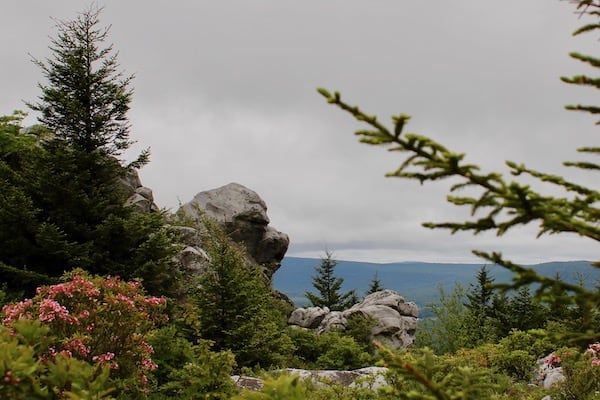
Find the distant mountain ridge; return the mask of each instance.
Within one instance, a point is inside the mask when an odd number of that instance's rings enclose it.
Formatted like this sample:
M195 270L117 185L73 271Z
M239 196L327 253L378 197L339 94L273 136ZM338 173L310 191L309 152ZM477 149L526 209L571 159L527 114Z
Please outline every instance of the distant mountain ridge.
M344 278L343 290L356 289L359 295L364 295L376 271L384 288L395 290L408 301L414 301L424 313L426 305L438 301L440 284L447 292L452 290L457 282L467 289L469 284L474 282L476 273L485 264L437 263L419 262L373 263L338 260L335 272L337 276ZM313 291L312 278L315 274L315 268L321 264L321 259L290 257L285 257L280 268L273 276L273 287L286 294L298 306L305 306L309 304L304 294L307 291ZM593 286L600 278L600 269L591 267L590 261L569 261L567 262L550 262L532 265L540 274L553 277L558 273L564 281L577 283L581 277L587 286ZM496 283L510 282L513 273L504 268L496 265L487 265Z

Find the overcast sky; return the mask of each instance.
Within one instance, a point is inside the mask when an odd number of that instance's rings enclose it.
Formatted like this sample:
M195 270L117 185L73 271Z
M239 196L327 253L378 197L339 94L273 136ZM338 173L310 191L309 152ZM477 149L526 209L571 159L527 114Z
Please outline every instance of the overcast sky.
M598 177L562 168L561 161L579 158L576 147L597 144L597 130L591 117L562 109L566 103L599 102L595 92L563 84L558 77L590 71L567 56L570 51L594 52L598 45L597 36L573 38L570 33L583 23L569 3L557 0L431 0L304 0L175 0L171 1L103 0L102 23L112 25L109 39L118 51L121 69L136 75L131 113L132 138L139 142L135 150L151 147L152 162L140 172L144 185L152 188L158 205L173 210L199 192L237 181L255 191L267 202L272 226L290 235L292 256L321 256L327 248L340 260L479 262L470 249L500 251L517 262L531 263L554 260L597 259L597 249L589 240L563 235L535 240L535 229L515 230L503 238L433 231L420 227L423 221L461 220L466 212L444 203L448 183L420 186L413 182L383 177L399 165L398 155L357 143L354 131L362 127L348 115L326 103L315 89L321 87L340 91L345 99L384 121L401 112L413 115L407 130L431 136L489 170L505 171L504 160L524 161L531 167L564 175L586 184L595 184ZM52 18L72 19L90 3L79 0L3 0L0 6L0 66L0 114L8 114L41 94L36 85L44 78L30 59L48 57L49 36L56 34ZM27 121L34 124L34 114Z

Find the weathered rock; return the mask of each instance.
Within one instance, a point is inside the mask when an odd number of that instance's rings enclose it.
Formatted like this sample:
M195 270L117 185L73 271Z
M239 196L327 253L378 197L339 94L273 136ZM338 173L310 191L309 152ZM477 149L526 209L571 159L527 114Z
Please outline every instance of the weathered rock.
M560 382L566 379L562 371L562 367L558 367L548 370L542 384L544 389L550 389L556 386Z
M363 387L370 388L375 391L380 388L387 385L385 378L388 369L383 367L369 367L350 371L324 370L311 370L295 369L289 368L282 371L290 375L297 375L303 380L309 380L314 384L318 386L328 386L334 383L349 387ZM233 376L232 378L238 387L254 391L260 391L264 385L263 381L259 379L242 376Z
M136 207L139 212L144 212L146 213L159 211L159 207L154 202L153 194L151 189L143 186L136 170L132 169L124 176L119 179L119 181L121 188L127 195L126 205Z
M246 389L252 391L260 391L264 386L264 381L258 378L252 377L235 375L231 377L234 382L239 389Z
M316 329L321 323L323 319L330 311L327 307L323 308L319 307L310 307L308 308L299 308L293 311L289 318L288 322L289 324L299 326L303 328Z
M558 364L551 361L555 359L553 352L547 356L536 361L536 367L534 371L534 383L546 389L550 389L565 379L562 369Z
M359 315L376 320L377 324L372 328L371 333L373 339L389 347L397 349L409 347L413 344L417 326L418 308L414 302L406 302L402 296L391 290L384 290L369 295L361 302L344 311L330 311L326 308L322 309L317 307L296 309L288 321L289 324L301 326L306 328L313 327L320 318L320 322L316 328L316 333L321 334L333 329L344 329L347 325L348 318Z
M202 248L199 248L188 246L178 253L177 259L183 267L187 270L196 274L201 274L207 271L210 262L210 258Z
M231 239L244 245L250 257L265 268L265 272L270 278L280 266L289 244L288 236L268 226L269 222L266 204L255 192L237 183L231 183L222 187L215 189L198 193L192 200L181 207L179 212L201 225L203 216L210 217L223 225Z
M325 315L321 323L317 328L316 333L321 334L331 330L342 330L346 328L348 322L343 312L339 311L331 311Z
M203 233L197 229L192 227L185 226L171 225L170 228L174 230L178 233L180 239L183 244L194 247L200 248L204 245Z

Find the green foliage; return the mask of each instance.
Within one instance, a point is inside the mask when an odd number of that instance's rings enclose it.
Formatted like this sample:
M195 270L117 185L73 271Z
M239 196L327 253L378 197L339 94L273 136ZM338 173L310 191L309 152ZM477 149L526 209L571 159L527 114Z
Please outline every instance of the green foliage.
M69 399L112 399L109 393L113 392L109 382L109 366L92 365L84 361L63 355L59 355L50 359L44 356L49 345L53 340L48 327L42 325L39 321L19 320L11 326L12 331L0 325L0 384L0 397L9 400L35 400L64 398Z
M259 267L245 263L243 250L229 240L225 234L209 221L204 221L210 233L210 237L205 247L210 258L208 270L201 276L196 299L200 317L200 332L202 337L213 341L216 350L231 350L235 355L238 367L253 367L260 366L264 368L284 366L294 350L291 340L285 333L287 322L285 316L280 313L280 308L265 277Z
M34 129L29 133L23 133L20 125L22 114L0 118L0 143L8 143L6 147L0 145L0 180L4 189L0 192L0 239L5 245L0 247L0 280L7 285L7 291L12 293L24 291L30 295L37 286L54 283L67 270L83 268L93 273L119 275L127 279L142 278L147 289L156 294L174 294L179 272L172 260L177 249L174 245L174 234L165 227L165 215L161 213L142 214L124 205L127 195L118 181L128 172L115 160L96 153L85 153L58 141L44 142Z
M33 110L41 113L40 121L55 134L57 139L64 141L70 146L87 153L98 151L103 155L118 155L132 144L129 138L129 124L126 117L133 91L128 87L134 76L123 77L123 73L118 71L117 56L111 45L101 47L107 38L110 28L99 28L99 17L101 10L90 7L73 20L57 22L58 35L51 43L50 50L53 57L44 61L34 58L34 63L39 66L48 83L39 85L42 93L37 104L28 104Z
M436 354L453 353L462 348L470 346L469 339L465 334L465 326L467 315L467 309L465 305L466 294L464 289L460 284L456 284L452 292L447 294L442 286L439 286L440 297L438 303L428 305L435 317L419 321L416 337L415 345L418 347L428 347L434 350Z
M360 314L356 314L346 319L347 321L346 327L342 332L343 334L352 338L360 345L363 346L364 351L373 354L377 350L373 343L372 330L378 323L377 319Z
M170 399L174 398L191 399L229 399L234 392L234 384L230 376L232 369L235 364L233 355L229 352L212 352L210 348L210 342L201 339L197 344L192 344L178 333L175 325L171 324L155 332L149 340L154 349L154 359L159 367L153 373L153 379L156 387L149 399Z
M528 382L532 377L533 368L535 361L547 355L556 346L546 337L545 332L539 331L532 331L526 332L515 330L497 344L490 344L482 346L481 350L485 353L490 366L494 367L500 372L520 381Z
M565 380L561 382L552 394L552 399L563 400L588 400L597 399L600 392L600 366L594 364L593 360L593 356L591 352L582 353L576 349L562 349L556 352L562 361L561 363L562 371L565 376Z
M349 291L345 293L340 292L344 279L335 276L335 268L337 263L331 252L327 251L325 258L322 258L321 265L315 268L317 275L313 276L313 287L317 290L318 294L310 292L304 293L313 306L322 307L327 307L333 311L338 311L346 309L358 302L356 294L354 290Z
M349 370L365 367L374 364L377 358L373 353L370 342L367 344L363 343L364 335L362 322L358 322L353 331L362 340L357 340L344 331L332 331L317 335L314 331L295 328L290 328L289 333L295 347L294 359L291 363L291 367L309 369L326 369Z
M320 345L323 350L317 359L315 364L323 369L350 370L368 366L372 363L373 359L368 353L364 351L364 348L351 337L342 334L338 332L329 332L324 334L320 335Z
M148 155L145 151L130 166L123 166L115 157L130 146L126 114L131 98L130 77L122 79L111 46L100 48L108 33L107 29L98 28L100 11L90 8L71 21L58 21L58 36L51 44L52 58L44 61L34 60L40 67L48 83L39 85L42 90L40 102L29 107L41 113L40 121L44 126L22 129L23 112L0 118L0 240L5 246L0 247L0 281L6 283L8 292L24 291L29 294L39 285L52 283L66 271L81 267L93 273L120 275L126 279L143 278L146 289L156 294L173 294L178 272L172 259L176 251L171 233L165 227L165 217L162 213L140 214L124 204L129 194L120 180L147 161Z
M455 152L435 140L418 134L402 132L411 117L403 113L392 117L392 127L388 128L374 117L343 101L339 92L331 93L323 88L317 90L328 102L351 114L356 120L365 123L369 128L356 131L362 143L384 147L406 155L399 167L387 176L416 180L422 183L452 178L453 182L447 201L454 205L470 208L471 218L461 222L423 223L425 227L433 229L448 229L451 233L466 231L476 234L488 231L500 236L519 226L534 223L539 225L538 236L547 234L572 233L594 240L600 240L600 229L598 224L600 192L555 175L534 170L513 161L506 162L512 176L508 178L498 172L482 173L478 165L466 163L464 153ZM518 289L517 294L511 300L501 295L495 298L490 291L491 284L482 273L479 277L479 288L469 296L467 325L484 330L477 338L481 344L490 340L488 321L509 321L511 313L523 313L512 318L511 324L526 328L539 325L542 319L541 301L563 314L574 310L570 307L575 305L578 324L561 338L579 344L599 341L598 317L600 302L600 291L562 282L558 277L552 278L541 276L533 269L510 262L497 252L491 253L474 250L475 254L489 262L503 266L514 273L512 284L502 285L502 289ZM439 374L440 363L433 354L426 351L421 356L388 354L388 364L400 385L395 385L393 394L399 398L446 399L499 398L491 378L484 368L456 367L447 374ZM486 357L495 368L517 379L527 379L535 355L527 333L514 332L496 345L486 345L493 356ZM572 374L569 379L574 394L571 398L597 398L597 392L592 394L589 389L599 381L593 366L588 361L580 381ZM595 21L578 29L573 35L599 30L600 3L590 0L571 0L582 16L591 16ZM544 194L536 191L526 182L522 183L516 180L524 176L524 181L532 179L548 184L561 191L562 195ZM600 88L600 80L583 75L562 79L567 83ZM563 165L586 171L600 171L600 165L591 161L566 161ZM596 68L600 66L600 59L572 52L571 57ZM596 114L600 113L600 107L587 105L573 105L566 108ZM600 154L600 147L585 147L577 150L585 154ZM453 194L464 188L472 189L465 195ZM535 301L527 288L534 284ZM497 313L488 312L490 303L497 308ZM592 265L600 268L600 261ZM476 333L471 328L470 337Z
M484 265L478 272L476 276L476 284L471 284L469 289L466 294L468 301L465 305L467 309L465 320L465 332L464 332L472 346L490 342L496 340L496 333L494 327L492 303L494 299L494 290L492 286L494 278L490 276L489 271Z
M369 285L369 287L366 293L368 295L379 291L384 290L384 288L378 275L378 272L376 271Z
M441 399L445 400L456 399L487 399L499 394L507 383L503 377L496 375L493 371L478 364L474 365L467 359L435 356L429 349L417 351L396 353L389 350L384 351L385 365L389 367L390 371L387 378L390 385L384 392L388 397L398 399Z

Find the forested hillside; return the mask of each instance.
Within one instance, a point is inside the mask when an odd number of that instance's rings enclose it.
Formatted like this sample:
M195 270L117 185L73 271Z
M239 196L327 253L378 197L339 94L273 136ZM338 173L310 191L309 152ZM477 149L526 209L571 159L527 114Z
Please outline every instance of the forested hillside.
M336 274L344 279L343 290L356 289L361 296L367 291L371 280L376 272L383 288L395 290L409 301L416 302L421 312L421 317L431 316L426 306L439 300L439 286L450 292L457 283L465 287L475 282L477 271L485 264L433 263L405 262L393 263L373 263L337 260ZM273 277L273 287L289 296L297 306L306 306L309 302L304 293L311 288L311 277L314 273L314 268L320 264L320 260L311 258L285 257L280 268ZM531 266L542 275L549 277L559 276L568 283L579 284L581 280L591 289L600 279L600 271L591 267L589 261L572 261L570 262L552 262ZM489 264L490 273L497 283L510 283L513 274L504 267Z

